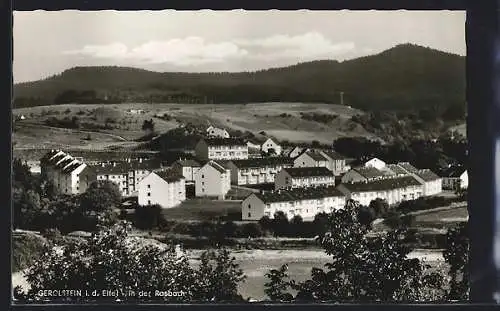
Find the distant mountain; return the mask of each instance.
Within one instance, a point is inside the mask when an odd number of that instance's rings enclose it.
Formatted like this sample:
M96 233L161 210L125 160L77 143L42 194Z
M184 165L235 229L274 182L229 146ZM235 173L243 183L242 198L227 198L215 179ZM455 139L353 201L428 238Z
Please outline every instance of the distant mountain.
M125 67L76 67L44 80L14 85L15 107L23 107L74 102L83 103L117 103L128 101L206 103L232 103L282 101L291 102L322 102L340 104L340 93L343 92L343 104L366 110L410 110L428 107L445 107L465 104L465 57L411 44L401 44L378 54L341 62L330 60L313 61L286 67L261 70L254 72L226 73L185 73L169 72L163 73Z

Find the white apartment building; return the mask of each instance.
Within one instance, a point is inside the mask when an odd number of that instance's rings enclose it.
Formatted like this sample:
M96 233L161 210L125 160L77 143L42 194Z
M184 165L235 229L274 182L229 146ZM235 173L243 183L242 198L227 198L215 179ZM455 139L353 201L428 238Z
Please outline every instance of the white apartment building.
M194 160L190 159L180 159L178 160L172 164L172 168L184 177L187 184L190 184L194 183L196 172L201 168L201 164L198 162Z
M250 185L259 184L274 183L276 174L284 168L288 168L293 167L293 162L290 158L280 157L271 157L269 158L260 158L244 160L232 160L227 163L227 167L231 169L231 183L237 185Z
M220 138L230 138L230 134L228 133L226 129L214 127L215 126L209 126L206 130L207 137Z
M276 212L281 211L290 219L299 214L304 220L309 221L314 219L315 215L324 212L329 213L335 210L344 208L346 201L344 195L332 186L327 187L315 187L304 189L297 189L281 190L265 193L253 193L243 200L241 205L242 215L242 220L260 220L264 215L273 218Z
M199 169L195 175L195 193L196 197L202 197L217 198L221 200L225 199L226 194L228 193L231 187L231 171L220 163L218 163L215 161L209 161Z
M59 150L50 150L40 161L40 166L41 174L53 183L56 193L71 195L84 193L91 182L95 180L88 165L66 153Z
M152 172L139 182L138 193L138 204L142 206L153 205L157 204L164 208L171 208L177 206L186 200L185 182L185 178L176 171L170 169L167 170Z
M314 186L335 186L335 177L332 171L329 170L325 167L294 167L292 168L285 168L280 171L275 177L275 190L291 188L302 188Z
M320 150L319 153L324 157L327 159L327 165L326 167L333 172L335 176L339 176L344 173L348 171L350 168L350 166L346 164L346 157L343 156L334 151L330 150Z
M368 206L372 200L379 198L387 201L389 205L397 204L403 201L416 199L423 196L423 185L416 179L412 176L406 176L402 177L398 177L375 180L366 182L344 183L338 185L337 189L345 195L347 200L351 199L357 201L362 205Z
M197 144L195 148L196 157L200 160L204 161L211 160L225 160L248 159L249 155L248 148L247 144L241 139L233 138L213 138L211 139L201 139Z

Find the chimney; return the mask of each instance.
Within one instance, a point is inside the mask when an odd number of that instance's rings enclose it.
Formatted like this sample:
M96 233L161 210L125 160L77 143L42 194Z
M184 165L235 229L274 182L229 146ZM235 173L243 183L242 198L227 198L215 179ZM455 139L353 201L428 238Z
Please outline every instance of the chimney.
M139 158L139 163L142 163L142 158Z
M113 161L113 167L116 167L116 163L117 162Z

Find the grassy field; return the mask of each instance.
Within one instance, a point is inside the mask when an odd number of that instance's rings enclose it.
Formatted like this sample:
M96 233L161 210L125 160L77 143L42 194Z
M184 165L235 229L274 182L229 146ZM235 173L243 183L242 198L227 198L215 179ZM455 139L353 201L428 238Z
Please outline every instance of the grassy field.
M241 219L241 203L237 201L214 201L203 199L195 199L184 201L180 206L162 210L163 215L166 220L191 221L195 221L214 220L220 217L226 216L233 220L237 220Z
M415 216L415 222L416 226L420 227L424 227L432 225L454 224L454 223L466 221L468 220L468 212L466 207L462 207L458 208L454 208L452 209L426 213Z
M315 140L325 143L330 143L336 138L346 136L373 136L357 124L349 120L351 116L362 113L361 111L344 106L320 104L292 103L261 103L259 104L203 105L169 104L125 104L104 106L100 105L56 105L14 109L13 115L23 115L28 119L16 122L16 130L13 134L16 148L40 148L50 146L65 148L79 146L85 148L107 148L114 145L123 146L130 146L128 142L141 138L144 134L141 128L143 121L152 118L155 123L155 128L160 134L182 124L191 123L195 125L205 126L211 124L235 130L248 131L256 134L262 131L279 139L300 142L308 142ZM99 133L106 133L111 135L98 134L91 134L93 140L89 141L83 139L89 134L75 130L66 130L44 129L39 132L29 124L43 124L48 118L55 117L59 119L70 118L77 116L81 123L88 123L102 125L106 124L106 120L111 120L112 129L99 129ZM300 112L336 115L335 119L327 123L305 120L301 117ZM130 113L130 109L144 109L144 114ZM167 121L159 117L165 114L173 118ZM95 131L87 128L84 130Z

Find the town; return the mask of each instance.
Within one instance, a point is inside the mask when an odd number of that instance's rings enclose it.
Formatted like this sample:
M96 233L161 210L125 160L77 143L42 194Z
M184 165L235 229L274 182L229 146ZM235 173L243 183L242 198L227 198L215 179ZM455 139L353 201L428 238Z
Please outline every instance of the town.
M124 198L135 198L140 206L158 205L165 209L175 207L194 197L224 201L232 188L253 192L241 200L241 221L259 220L264 216L271 217L280 210L290 219L297 215L306 220L312 220L316 214L342 208L348 200L354 200L366 206L376 199L383 199L391 206L407 200L438 195L444 190L454 191L468 188L467 170L458 168L445 176L439 176L427 168L417 168L408 162L386 163L376 157L351 168L351 160L331 149L302 148L298 146L283 148L275 138L268 138L259 142L233 137L224 129L211 126L206 129L206 136L196 144L194 159L178 159L169 166L156 159L131 158L113 161L88 161L80 157L74 157L62 150L51 150L40 159L41 174L53 183L57 193L68 195L84 193L92 182L108 180L116 184ZM194 186L194 195L187 195Z

